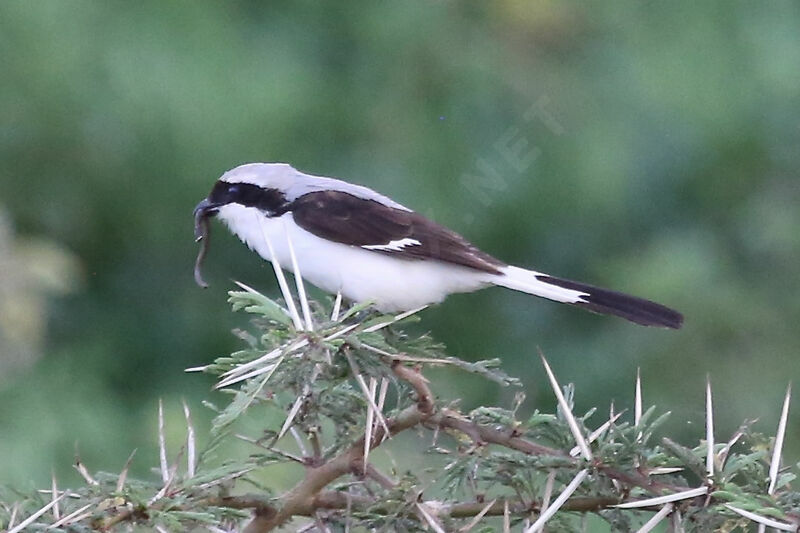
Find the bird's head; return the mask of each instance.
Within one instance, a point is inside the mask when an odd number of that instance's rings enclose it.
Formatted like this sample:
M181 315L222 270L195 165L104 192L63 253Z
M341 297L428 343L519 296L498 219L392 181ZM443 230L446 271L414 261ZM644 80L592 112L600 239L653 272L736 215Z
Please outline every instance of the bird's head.
M208 196L194 208L194 228L196 240L202 242L195 269L195 278L200 286L206 286L200 274L200 267L207 251L210 232L210 218L219 216L234 232L246 241L247 228L252 228L254 216L275 217L285 213L290 202L294 198L289 193L299 174L294 168L287 164L279 163L251 163L238 166L226 172L217 180Z
M227 206L234 204L244 207L257 209L269 217L280 213L282 208L287 203L287 192L294 181L297 171L288 164L278 163L250 163L233 168L222 175L214 185L209 195L197 205L194 212L196 224L199 220L216 215Z

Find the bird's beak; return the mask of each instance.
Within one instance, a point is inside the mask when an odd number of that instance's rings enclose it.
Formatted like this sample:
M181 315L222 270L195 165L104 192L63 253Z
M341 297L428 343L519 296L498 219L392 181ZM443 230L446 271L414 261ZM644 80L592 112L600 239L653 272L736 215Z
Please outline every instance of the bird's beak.
M197 241L201 240L207 232L208 218L216 215L219 207L206 198L199 203L195 208L193 213L194 217L194 227L195 237Z

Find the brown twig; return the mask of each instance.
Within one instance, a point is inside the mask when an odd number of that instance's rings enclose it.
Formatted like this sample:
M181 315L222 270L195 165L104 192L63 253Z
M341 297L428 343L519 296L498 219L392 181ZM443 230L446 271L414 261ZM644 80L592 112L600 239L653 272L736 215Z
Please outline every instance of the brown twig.
M538 444L520 437L515 430L508 428L502 428L477 424L468 419L453 412L443 410L425 423L430 426L434 425L459 431L469 436L476 445L496 444L520 451L532 455L545 455L562 457L566 460L577 463L577 459L572 458L567 452Z
M381 510L369 496L349 495L342 491L330 490L323 490L314 497L312 505L299 509L295 516L312 516L319 509L341 510L347 508L349 497L351 508L360 509L372 506L373 510ZM239 509L253 509L265 515L278 513L268 498L256 494L205 499L205 503L209 505ZM514 498L515 499L497 499L486 511L485 516L502 516L506 505L513 516L539 511L542 505L538 502L530 502ZM560 508L567 511L586 512L601 510L620 503L621 499L613 497L573 497ZM453 518L468 518L476 515L486 508L486 502L476 501L438 505L438 515Z

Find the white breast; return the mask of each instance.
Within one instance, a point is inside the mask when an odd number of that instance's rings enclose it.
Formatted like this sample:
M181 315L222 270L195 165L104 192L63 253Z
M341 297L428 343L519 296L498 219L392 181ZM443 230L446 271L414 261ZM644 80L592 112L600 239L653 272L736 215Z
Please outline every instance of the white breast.
M266 260L271 259L266 239L270 241L277 260L283 269L293 271L288 242L291 238L301 275L305 280L332 294L339 292L346 298L355 302L373 302L380 311L402 311L441 301L449 294L457 292L469 292L486 286L494 276L458 266L431 260L406 260L358 247L337 243L320 238L300 228L294 221L290 212L276 218L267 218L256 209L230 204L220 208L218 215L239 238Z

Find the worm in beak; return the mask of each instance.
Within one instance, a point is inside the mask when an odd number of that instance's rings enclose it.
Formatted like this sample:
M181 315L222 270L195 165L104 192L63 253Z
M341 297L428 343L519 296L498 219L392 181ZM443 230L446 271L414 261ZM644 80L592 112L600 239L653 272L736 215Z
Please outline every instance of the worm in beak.
M196 283L203 288L207 288L208 285L203 278L201 268L207 254L210 243L210 218L216 214L216 207L207 199L205 199L198 204L194 210L194 227L195 241L200 243L200 248L194 266L194 278Z

